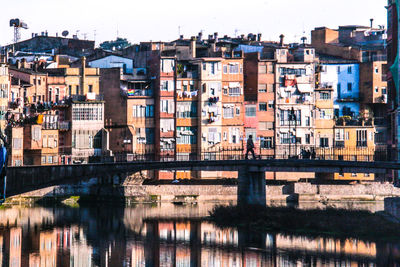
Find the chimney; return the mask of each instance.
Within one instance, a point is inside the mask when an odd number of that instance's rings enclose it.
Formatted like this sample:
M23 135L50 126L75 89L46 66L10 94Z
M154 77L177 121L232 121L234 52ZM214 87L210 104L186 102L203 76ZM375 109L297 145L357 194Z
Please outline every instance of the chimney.
M286 37L282 34L279 36L280 40L280 44L278 44L282 47L284 44L284 37Z
M190 47L190 51L192 58L196 58L196 37L192 36L191 38Z
M241 40L244 40L245 36L246 35L242 34L240 36Z
M259 33L257 35L257 41L259 41L260 43L261 39L262 35L263 34Z
M214 34L214 38L215 42L218 42L218 32L215 32Z
M86 57L82 56L84 57L81 57L81 73L80 90L80 95L83 95L84 94L85 82L86 66Z
M373 28L373 23L374 19L372 17L370 20L370 27Z
M184 39L184 35L180 35L180 38L178 39L183 40Z
M208 35L208 39L209 41L213 39L213 35Z
M198 40L201 41L202 39L202 32L199 32L198 35Z

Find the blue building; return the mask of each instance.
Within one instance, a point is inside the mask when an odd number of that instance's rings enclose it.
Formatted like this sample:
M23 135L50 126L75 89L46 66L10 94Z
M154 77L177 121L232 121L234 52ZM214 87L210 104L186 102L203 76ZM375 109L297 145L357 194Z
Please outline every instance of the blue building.
M360 110L360 101L359 78L360 75L359 70L359 63L322 63L322 70L320 82L322 87L333 88L334 111L334 115L337 117L348 116L355 117L359 116Z

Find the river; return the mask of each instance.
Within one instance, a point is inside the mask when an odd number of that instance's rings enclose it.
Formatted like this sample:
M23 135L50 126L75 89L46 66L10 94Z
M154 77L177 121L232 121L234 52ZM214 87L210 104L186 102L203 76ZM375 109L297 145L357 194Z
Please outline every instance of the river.
M129 207L118 207L107 205L72 207L67 206L49 207L22 207L16 206L0 209L0 258L1 266L20 267L53 267L57 266L80 267L100 266L102 267L165 266L187 267L192 266L230 266L234 267L287 266L400 266L400 242L374 242L351 238L335 238L262 232L253 233L247 229L219 228L209 222L200 219L216 204L210 203L200 203L193 205L178 205L163 203L150 205L143 204ZM377 207L373 203L365 208L373 210ZM309 205L303 208L313 207Z

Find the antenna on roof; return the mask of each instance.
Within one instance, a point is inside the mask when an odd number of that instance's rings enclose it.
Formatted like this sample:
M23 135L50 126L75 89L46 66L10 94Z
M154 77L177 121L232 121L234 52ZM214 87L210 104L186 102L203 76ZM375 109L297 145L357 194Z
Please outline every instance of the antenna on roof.
M17 18L15 19L11 19L10 22L10 27L14 27L14 43L17 43L20 39L21 38L20 33L20 28L24 29L28 29L28 27L26 23L21 20Z

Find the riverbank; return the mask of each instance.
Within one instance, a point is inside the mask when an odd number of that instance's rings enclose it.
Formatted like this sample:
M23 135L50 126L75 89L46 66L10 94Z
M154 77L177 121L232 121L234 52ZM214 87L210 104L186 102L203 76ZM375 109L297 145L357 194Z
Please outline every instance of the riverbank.
M214 202L225 201L236 203L237 199L237 185L231 183L223 184L191 184L190 182L171 184L133 184L121 185L117 184L105 185L98 184L96 178L88 182L71 185L54 186L34 191L9 198L7 202L34 202L41 199L64 199L73 196L101 201L118 200L126 202L127 204L136 203L168 202L179 203ZM286 183L282 184L267 184L266 189L266 197L267 203L283 203L292 202L296 203L309 202L334 203L337 202L374 202L379 201L383 202L387 198L396 197L400 197L400 188L395 187L391 184L372 183L347 185L339 184Z
M341 209L333 209L329 208L324 210L316 209L301 210L296 208L284 207L240 206L216 206L210 213L209 220L220 227L233 227L250 229L257 232L283 232L289 234L302 234L343 238L354 237L369 240L396 240L400 240L400 221L388 214L383 212L375 213L368 211L360 211Z

